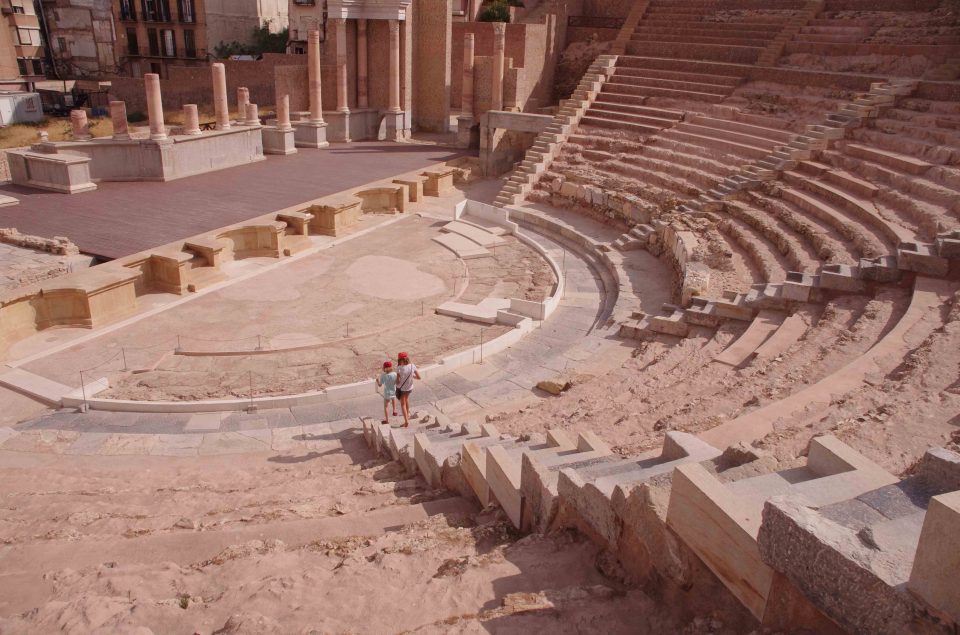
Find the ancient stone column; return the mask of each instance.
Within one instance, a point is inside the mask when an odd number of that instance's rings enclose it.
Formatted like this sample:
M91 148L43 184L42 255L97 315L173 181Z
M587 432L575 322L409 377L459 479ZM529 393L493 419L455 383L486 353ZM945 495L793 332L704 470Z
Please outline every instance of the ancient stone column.
M228 104L225 71L225 67L223 63L215 63L211 65L212 71L216 125L216 130L229 130L231 126L229 116L229 108Z
M499 22L493 23L494 35L494 45L491 99L491 110L503 110L503 86L505 54L505 23Z
M184 134L189 135L199 135L202 133L200 129L198 108L196 104L187 104L183 106L184 120Z
M246 106L250 103L249 94L249 89L245 87L238 87L237 90L237 121L244 121L246 114Z
M313 30L309 32L308 41L308 65L309 87L310 119L311 123L324 123L322 108L321 73L320 68L321 63L320 52L320 34L318 30Z
M82 109L71 110L70 116L72 127L72 134L74 139L79 141L92 140L86 111Z
M400 105L400 39L399 30L400 28L398 20L389 20L389 70L388 111L394 113L402 112Z
M278 98L277 103L277 128L283 131L287 131L292 129L290 117L289 96L287 93Z
M367 19L359 19L357 22L357 88L358 93L357 100L357 104L358 108L364 109L369 107L368 88L367 45Z
M349 113L348 97L347 54L346 19L337 18L333 20L336 34L337 90L337 112Z
M167 138L163 112L159 75L154 73L146 73L144 77L150 129L150 138L153 140L162 140Z
M463 116L473 117L474 81L474 52L475 36L471 33L465 34L464 45L464 49L461 109Z
M257 104L249 103L245 105L245 123L248 125L260 125L259 113Z
M130 139L127 116L126 106L124 101L110 101L110 108L111 118L113 129L113 138L117 140L125 140Z

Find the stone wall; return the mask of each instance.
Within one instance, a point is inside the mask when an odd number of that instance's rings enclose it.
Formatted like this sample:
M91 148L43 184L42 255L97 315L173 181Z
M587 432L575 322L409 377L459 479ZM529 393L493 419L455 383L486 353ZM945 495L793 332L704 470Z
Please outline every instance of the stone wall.
M305 64L305 57L280 54L266 54L261 61L225 61L228 92L231 104L235 106L236 88L243 86L249 88L251 102L264 106L274 104L274 72L277 67ZM202 109L213 110L212 78L209 66L193 67L180 67L170 66L169 78L160 80L164 109L177 109L188 103L195 103ZM111 79L110 99L126 101L128 113L139 112L147 113L144 82L141 78L118 77ZM332 80L333 69L325 70Z
M505 67L517 69L516 92L521 111L533 110L549 104L553 77L559 52L556 43L561 38L559 24L566 16L550 14L542 17L544 23L532 24L506 24ZM463 69L463 42L465 33L473 33L475 38L475 56L493 57L493 23L459 23L453 23L453 34L451 52L451 85L450 104L453 109L461 108ZM482 76L475 71L475 94L483 93L491 75ZM505 96L514 92L512 86L504 90ZM478 98L476 103L480 113L484 110ZM511 74L507 70L504 75L507 82Z
M414 56L414 99L416 104L413 115L414 129L445 133L449 126L451 95L451 53L452 45L451 0L417 0L414 16L415 29ZM460 48L460 59L462 68L462 38Z

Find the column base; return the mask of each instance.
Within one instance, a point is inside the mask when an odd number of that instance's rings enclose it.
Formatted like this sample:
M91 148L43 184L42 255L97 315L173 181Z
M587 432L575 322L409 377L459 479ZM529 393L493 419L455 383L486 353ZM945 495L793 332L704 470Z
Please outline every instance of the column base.
M458 125L457 132L457 147L464 148L469 148L471 145L472 132L475 125L473 117L462 115L457 118Z
M265 154L284 155L292 154L297 152L295 145L295 133L293 128L282 130L278 128L268 126L262 128L263 148Z
M388 111L383 113L384 126L385 132L385 140L392 141L402 141L408 138L405 128L405 114L403 111L397 112Z
M350 112L334 111L336 112L329 112L324 115L329 125L328 136L329 141L336 142L351 142L350 129Z
M326 133L327 123L317 123L306 121L299 121L292 124L294 129L295 147L300 148L324 148L329 146Z

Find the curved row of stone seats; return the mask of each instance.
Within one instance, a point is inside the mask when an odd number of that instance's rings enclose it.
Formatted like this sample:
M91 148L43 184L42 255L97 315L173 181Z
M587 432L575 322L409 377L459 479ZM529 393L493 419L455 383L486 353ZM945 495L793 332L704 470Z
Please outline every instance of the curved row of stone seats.
M709 466L697 463L680 466L674 471L666 523L749 610L763 623L767 608L776 601L775 572L762 560L757 542L765 502L776 496L788 496L818 507L839 502L883 486L895 483L897 479L832 436L811 439L805 467L757 475L759 458L755 453L745 464L730 466L716 460Z
M639 296L632 286L626 268L627 264L623 255L609 250L604 243L593 239L562 220L527 209L510 208L509 213L510 220L544 234L561 244L570 246L581 254L592 268L600 277L604 291L604 303L598 313L597 323L601 326L616 325L626 319L639 307L640 300Z
M765 436L773 430L773 422L778 420L778 426L788 428L792 425L800 425L823 412L842 395L858 388L869 374L890 372L913 348L903 337L929 318L956 290L956 283L917 275L914 282L909 304L905 311L891 317L877 340L864 343L866 347L855 357L845 357L829 371L792 393L759 408L732 418L724 423L700 434L701 439L719 447L742 442L750 443Z
M746 189L756 188L760 182L777 179L782 172L795 169L800 161L807 161L814 158L814 154L827 149L831 142L845 137L849 128L860 126L864 120L878 116L881 108L894 105L897 99L910 94L915 90L917 82L912 80L893 80L873 83L869 92L860 95L852 102L842 104L837 110L828 114L821 123L808 125L802 134L794 135L786 145L777 145L769 155L741 168L739 172L732 175L714 189L681 206L681 210L690 213L717 209L725 198L731 197Z
M850 633L945 632L960 620L960 588L956 576L960 566L960 454L940 448L929 449L909 477L829 504L802 498L771 498L765 502L757 542L763 563L789 580L825 614Z
M602 102L641 105L651 99L671 99L694 102L718 103L731 94L744 80L744 76L736 74L734 70L719 71L709 64L699 64L694 60L676 59L654 55L620 55L611 80L612 85L603 90L600 98Z
M672 431L666 434L660 452L654 451L630 459L619 459L570 465L561 469L557 481L557 493L566 512L565 519L575 518L578 525L585 526L590 534L597 536L608 546L616 548L624 528L623 520L630 495L633 488L661 474L668 474L681 465L698 463L719 456L722 452L687 433Z
M683 2L664 0L652 0L626 46L626 52L632 54L687 59L702 59L751 64L755 62L792 16L794 11L802 8L805 4L800 0L781 3L774 7L744 0L712 3Z

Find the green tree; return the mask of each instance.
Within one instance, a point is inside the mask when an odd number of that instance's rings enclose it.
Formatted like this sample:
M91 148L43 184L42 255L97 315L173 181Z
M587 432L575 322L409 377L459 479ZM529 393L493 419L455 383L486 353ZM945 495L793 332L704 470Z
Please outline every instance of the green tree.
M476 21L485 22L510 22L510 7L524 7L522 0L493 0L482 7Z
M219 58L224 58L234 55L249 55L258 56L264 53L285 53L288 40L288 27L277 33L271 33L270 28L270 21L266 21L260 26L252 29L251 44L243 44L237 41L229 42L221 42L214 47L214 54Z

